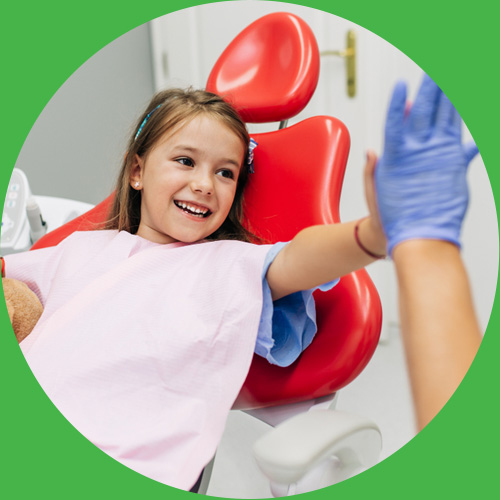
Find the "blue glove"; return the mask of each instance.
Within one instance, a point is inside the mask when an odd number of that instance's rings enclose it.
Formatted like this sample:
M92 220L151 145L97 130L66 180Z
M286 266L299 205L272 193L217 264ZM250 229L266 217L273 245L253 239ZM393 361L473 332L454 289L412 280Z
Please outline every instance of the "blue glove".
M468 188L466 178L467 166L478 151L474 143L464 146L461 140L461 118L449 100L435 83L426 74L416 99L409 113L405 112L407 92L405 83L400 82L395 87L387 116L384 152L377 164L375 172L375 186L380 217L388 242L389 256L397 244L409 239L433 239L446 240L460 246L459 240L461 227L468 203Z

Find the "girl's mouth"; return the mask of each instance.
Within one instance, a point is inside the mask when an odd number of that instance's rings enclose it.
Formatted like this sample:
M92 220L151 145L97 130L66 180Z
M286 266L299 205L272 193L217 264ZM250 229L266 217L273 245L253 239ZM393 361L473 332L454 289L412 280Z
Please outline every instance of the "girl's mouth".
M200 218L205 218L209 216L212 212L207 208L199 206L194 205L187 202L174 200L174 204L180 209L186 213L193 216Z

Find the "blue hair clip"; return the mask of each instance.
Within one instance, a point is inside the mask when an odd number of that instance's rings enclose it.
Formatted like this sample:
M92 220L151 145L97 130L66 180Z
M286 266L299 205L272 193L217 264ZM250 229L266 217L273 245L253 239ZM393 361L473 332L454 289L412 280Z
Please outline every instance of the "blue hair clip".
M252 138L250 138L250 142L249 144L247 161L248 169L249 173L253 174L254 172L254 149L257 147L258 143Z
M161 105L160 103L158 106L154 108L151 112L147 114L145 118L141 124L135 136L134 141L137 140L137 139L141 132L144 126L149 118Z

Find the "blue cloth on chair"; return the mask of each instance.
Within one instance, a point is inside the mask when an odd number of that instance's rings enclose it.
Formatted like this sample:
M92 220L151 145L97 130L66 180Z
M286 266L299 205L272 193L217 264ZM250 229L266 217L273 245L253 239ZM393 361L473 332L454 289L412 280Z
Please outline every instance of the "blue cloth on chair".
M265 358L272 364L284 367L291 365L311 343L317 331L316 320L316 310L313 294L315 290L327 291L333 288L339 281L338 279L310 290L301 291L291 294L273 302L270 289L266 279L267 270L277 255L288 243L279 242L275 244L269 251L265 260L262 273L263 293L263 307L256 344L255 353Z

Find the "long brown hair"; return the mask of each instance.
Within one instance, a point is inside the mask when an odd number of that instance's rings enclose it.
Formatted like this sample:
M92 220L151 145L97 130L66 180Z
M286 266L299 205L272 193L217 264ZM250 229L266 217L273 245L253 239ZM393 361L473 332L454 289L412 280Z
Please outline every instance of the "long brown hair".
M243 226L243 194L248 178L248 170L246 166L250 139L246 126L235 109L218 95L203 90L183 89L170 89L159 92L154 96L138 122L128 144L127 151L116 184L114 200L105 228L136 233L139 227L141 216L141 193L130 186L130 176L136 155L145 158L163 136L180 123L186 123L203 113L219 120L240 137L247 152L244 159L244 163L240 170L236 192L229 214L219 229L206 238L210 240L232 239L244 241L255 241L259 239Z

